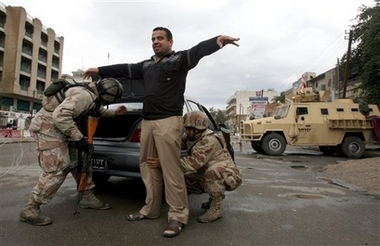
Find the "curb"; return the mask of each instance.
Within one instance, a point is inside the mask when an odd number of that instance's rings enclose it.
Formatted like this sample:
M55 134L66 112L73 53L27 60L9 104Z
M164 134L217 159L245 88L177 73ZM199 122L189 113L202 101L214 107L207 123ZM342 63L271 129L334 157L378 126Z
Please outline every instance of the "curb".
M0 144L15 143L34 142L35 141L34 138L0 138Z

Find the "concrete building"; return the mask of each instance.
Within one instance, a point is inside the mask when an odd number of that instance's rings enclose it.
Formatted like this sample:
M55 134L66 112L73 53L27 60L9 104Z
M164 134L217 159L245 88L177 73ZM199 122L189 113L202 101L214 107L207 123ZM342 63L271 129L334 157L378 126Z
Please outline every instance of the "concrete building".
M257 118L264 114L265 106L266 104L271 102L277 96L277 92L272 89L266 91L262 90L258 91L236 91L227 101L226 113L228 120L228 124L230 127L232 132L236 131L235 127L238 127L241 120L246 120L254 116Z
M330 97L329 102L339 98L343 98L343 78L340 78L337 66L327 71L316 76L314 72L307 72L302 75L297 81L293 83L292 89L286 92L286 98L291 99L295 92L300 86L302 80L302 76L306 78L305 83L306 87L311 87L319 91L330 91ZM358 98L360 95L360 91L359 87L361 83L359 79L356 74L352 74L347 80L347 82L345 98Z
M40 109L44 90L50 84L52 79L56 79L61 77L64 37L56 35L53 29L45 27L38 18L34 18L27 14L25 9L21 7L6 6L0 2L0 104L2 112L30 113Z

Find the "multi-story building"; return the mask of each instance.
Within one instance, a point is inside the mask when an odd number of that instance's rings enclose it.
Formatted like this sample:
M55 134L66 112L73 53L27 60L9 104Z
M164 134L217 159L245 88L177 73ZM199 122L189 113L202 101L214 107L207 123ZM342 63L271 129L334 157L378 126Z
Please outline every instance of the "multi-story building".
M45 27L38 18L34 18L27 14L25 9L21 7L6 6L0 2L0 104L2 112L7 111L31 114L32 112L40 109L44 90L50 84L52 79L61 77L64 37L56 35L53 29Z
M244 120L264 114L265 106L268 102L270 102L277 96L277 92L271 89L264 91L265 90L255 91L236 91L227 101L226 113L228 120L228 124L233 132L236 131L235 127L238 127L241 120Z

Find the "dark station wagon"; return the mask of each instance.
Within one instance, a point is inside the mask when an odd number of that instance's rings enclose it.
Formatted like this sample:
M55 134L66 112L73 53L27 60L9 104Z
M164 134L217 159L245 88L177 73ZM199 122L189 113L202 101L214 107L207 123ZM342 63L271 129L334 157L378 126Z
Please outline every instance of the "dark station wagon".
M97 183L106 181L112 176L141 178L139 166L140 149L141 115L143 103L143 82L135 80L118 80L123 84L124 92L122 98L114 103L107 106L111 109L114 109L121 105L125 105L128 111L126 115L120 116L113 118L100 118L98 127L94 136L94 150L91 163L93 171L93 180ZM190 111L199 110L205 112L209 119L209 128L214 131L220 129L206 108L199 103L185 96L185 102L183 110L184 114ZM186 151L182 151L182 155L186 155Z

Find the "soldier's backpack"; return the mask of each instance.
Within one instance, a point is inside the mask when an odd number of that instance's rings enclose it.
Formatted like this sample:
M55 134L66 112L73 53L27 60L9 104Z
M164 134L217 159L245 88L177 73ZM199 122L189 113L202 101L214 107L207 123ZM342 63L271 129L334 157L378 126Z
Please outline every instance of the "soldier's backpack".
M52 82L46 89L45 88L44 94L46 97L55 96L56 100L60 103L65 99L65 92L71 87L77 86L81 86L86 88L92 92L94 91L88 86L88 83L78 83L75 81L72 83L64 79L58 79L53 81Z

